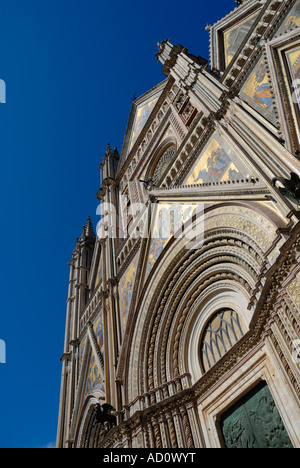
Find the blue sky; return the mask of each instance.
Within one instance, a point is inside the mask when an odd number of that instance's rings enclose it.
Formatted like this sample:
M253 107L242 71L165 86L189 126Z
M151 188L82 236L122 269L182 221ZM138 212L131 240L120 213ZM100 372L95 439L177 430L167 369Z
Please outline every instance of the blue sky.
M0 0L0 78L6 82L8 102L0 105L0 196L2 224L0 232L1 292L0 337L6 344L6 364L0 364L0 447L23 448L51 447L55 443L58 416L61 364L59 359L63 352L69 261L77 238L89 214L96 225L97 191L99 187L99 165L108 143L121 149L133 95L139 96L166 78L155 56L158 41L168 38L187 47L191 53L208 58L208 32L204 30L207 23L213 23L236 7L234 0L216 0L212 2L200 0L131 1L69 0Z

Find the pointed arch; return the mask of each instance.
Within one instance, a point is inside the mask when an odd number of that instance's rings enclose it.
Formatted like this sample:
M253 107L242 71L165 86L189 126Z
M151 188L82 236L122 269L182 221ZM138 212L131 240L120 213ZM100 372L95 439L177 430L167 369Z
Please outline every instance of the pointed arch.
M184 239L170 239L146 281L136 308L139 312L135 321L135 329L133 333L131 357L127 362L125 386L127 390L126 403L130 404L138 395L149 394L154 404L156 390L163 387L164 397L168 396L175 379L180 388L198 380L203 373L200 365L194 366L191 362L191 334L198 315L205 318L203 306L208 302L220 300L220 296L215 295L217 291L226 292L228 305L241 314L243 323L248 331L254 309L251 300L260 278L261 273L271 260L265 254L275 242L279 220L275 221L272 211L258 212L241 205L226 204L222 206L211 206L206 210L205 219L206 225L204 243L198 249L187 250ZM193 359L199 359L199 340ZM190 219L189 228L194 226Z

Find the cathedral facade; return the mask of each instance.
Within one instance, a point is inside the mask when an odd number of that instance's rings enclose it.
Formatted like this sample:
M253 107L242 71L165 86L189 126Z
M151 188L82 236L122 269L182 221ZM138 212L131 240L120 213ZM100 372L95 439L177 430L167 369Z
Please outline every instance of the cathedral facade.
M285 448L300 447L300 262L300 127L300 0L248 0L242 2L217 23L206 26L210 36L209 60L193 55L184 47L166 40L158 44L157 57L167 78L133 102L121 153L109 146L100 165L101 183L98 193L100 221L95 231L89 217L78 239L71 259L64 352L62 356L62 373L57 448Z

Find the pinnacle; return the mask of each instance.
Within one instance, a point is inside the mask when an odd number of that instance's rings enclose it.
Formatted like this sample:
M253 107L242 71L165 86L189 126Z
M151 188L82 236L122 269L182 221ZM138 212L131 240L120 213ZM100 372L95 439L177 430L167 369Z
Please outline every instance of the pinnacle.
M92 223L90 216L88 216L87 222L85 226L85 236L88 238L94 238L95 236L93 228Z
M119 154L117 147L116 148L115 146L114 151L113 153L116 158L119 158L120 157Z
M83 226L81 234L80 239L85 239L86 235L86 231L85 226Z
M90 216L89 215L86 223L87 224L83 226L81 235L79 239L81 240L90 239L94 239L95 237L95 236L91 220Z

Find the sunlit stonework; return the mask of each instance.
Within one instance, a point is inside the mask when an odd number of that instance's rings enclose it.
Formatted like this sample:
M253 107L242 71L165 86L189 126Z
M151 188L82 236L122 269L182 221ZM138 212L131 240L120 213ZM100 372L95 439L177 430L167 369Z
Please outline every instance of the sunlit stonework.
M159 43L157 57L167 78L133 102L121 153L108 145L101 165L101 186L97 195L101 208L101 223L93 228L89 217L71 257L65 341L62 359L62 374L57 446L68 448L288 448L300 446L300 263L300 188L298 184L300 172L299 90L300 74L300 0L243 0L224 18L207 28L210 38L209 61L192 54L186 49L167 40ZM195 227L200 218L200 235Z

